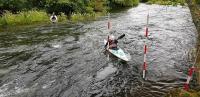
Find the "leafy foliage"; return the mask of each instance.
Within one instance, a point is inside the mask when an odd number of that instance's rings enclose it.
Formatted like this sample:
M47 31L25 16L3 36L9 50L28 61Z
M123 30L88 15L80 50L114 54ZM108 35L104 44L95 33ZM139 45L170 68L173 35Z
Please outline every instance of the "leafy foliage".
M49 13L56 12L56 14L65 13L66 15L70 15L73 13L79 13L83 14L84 13L101 12L105 12L108 7L107 6L111 7L113 6L109 6L111 4L116 6L120 6L124 7L129 6L133 6L138 4L139 0L0 0L0 10L7 10L12 12L13 13L17 13L18 11L36 9L44 9Z
M58 21L62 20L66 20L66 16L70 19L75 21L79 21L92 19L101 14L98 13L105 13L109 7L114 7L109 5L111 5L111 4L118 7L126 7L133 6L138 4L139 0L0 0L0 26L3 25L8 25L25 24L34 23L40 21L46 22L49 21L49 17L48 13L51 14L55 11L55 14L60 16L62 18Z
M113 7L113 5L116 6L117 5L118 6L125 7L129 7L138 5L139 1L140 0L111 0L109 1Z
M25 0L1 0L0 2L1 4L0 5L1 9L8 10L13 11L11 12L15 12L25 9L23 8L27 8L27 3L26 5L27 1Z
M196 0L196 3L200 5L200 0Z
M148 0L148 3L152 4L156 4L167 5L175 5L173 6L180 5L185 5L185 0Z
M21 12L18 14L13 14L7 11L6 12L1 18L0 16L0 26L9 25L18 25L16 24L20 25L31 24L38 22L42 22L40 21L44 22L48 22L49 21L49 17L46 12L42 11L38 11L32 10L31 11L27 11Z

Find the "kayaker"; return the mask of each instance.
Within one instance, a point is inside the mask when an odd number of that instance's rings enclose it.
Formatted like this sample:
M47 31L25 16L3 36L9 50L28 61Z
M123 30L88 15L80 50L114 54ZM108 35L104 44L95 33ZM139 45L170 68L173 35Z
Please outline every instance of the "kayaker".
M50 19L53 23L57 22L57 17L53 11L52 17L51 15Z
M108 37L108 41L105 46L106 49L107 45L109 46L109 49L117 49L117 45L118 41L115 37L114 35L109 35Z

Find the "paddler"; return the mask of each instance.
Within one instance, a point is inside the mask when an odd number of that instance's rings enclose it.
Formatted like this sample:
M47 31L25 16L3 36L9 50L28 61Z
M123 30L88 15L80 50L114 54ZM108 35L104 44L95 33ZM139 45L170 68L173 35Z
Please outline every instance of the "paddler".
M52 17L51 15L50 19L53 23L57 22L57 17L53 11Z
M108 41L105 46L105 49L108 45L109 47L109 49L115 49L113 50L117 49L117 45L118 41L115 37L115 36L111 34L111 35L108 36Z

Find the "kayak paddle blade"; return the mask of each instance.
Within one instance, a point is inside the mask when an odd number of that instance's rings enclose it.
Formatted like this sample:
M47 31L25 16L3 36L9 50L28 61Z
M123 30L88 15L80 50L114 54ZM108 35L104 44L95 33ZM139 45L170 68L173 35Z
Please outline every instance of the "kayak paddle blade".
M118 39L116 40L121 39L126 35L124 34L123 34L117 38Z

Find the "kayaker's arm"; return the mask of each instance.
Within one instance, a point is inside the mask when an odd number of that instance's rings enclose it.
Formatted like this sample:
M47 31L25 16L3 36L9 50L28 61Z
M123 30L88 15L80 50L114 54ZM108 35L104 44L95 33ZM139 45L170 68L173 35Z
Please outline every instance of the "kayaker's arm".
M105 50L107 48L108 42L108 40L104 46Z
M106 44L104 46L105 49L109 49L107 47L109 44L109 36L108 36Z

